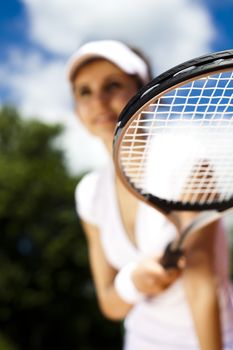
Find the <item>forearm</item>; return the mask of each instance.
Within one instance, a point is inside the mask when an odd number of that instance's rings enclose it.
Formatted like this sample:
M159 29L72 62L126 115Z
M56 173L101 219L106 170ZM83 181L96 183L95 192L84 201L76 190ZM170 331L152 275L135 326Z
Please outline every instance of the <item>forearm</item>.
M106 317L112 320L120 320L124 319L132 307L133 305L126 302L120 297L115 288L114 285L111 285L103 291L99 296L98 294L99 305L101 310L105 317Z
M137 267L137 263L131 262L127 264L122 268L118 271L113 280L109 285L102 290L98 289L98 293L100 301L101 308L103 313L108 317L115 319L120 319L125 318L131 307L136 303L142 300L145 294L141 293L137 288L133 280L133 273Z
M220 312L216 279L214 275L209 269L202 266L200 269L190 267L185 270L183 279L187 297L194 323L201 350L222 350L222 340L220 316Z
M120 297L115 288L114 282L117 272L108 262L105 256L102 245L99 228L87 222L82 221L83 228L87 238L89 254L90 265L98 301L99 306L103 314L108 318L114 320L119 320L124 319L127 314L132 306L128 303L124 302Z

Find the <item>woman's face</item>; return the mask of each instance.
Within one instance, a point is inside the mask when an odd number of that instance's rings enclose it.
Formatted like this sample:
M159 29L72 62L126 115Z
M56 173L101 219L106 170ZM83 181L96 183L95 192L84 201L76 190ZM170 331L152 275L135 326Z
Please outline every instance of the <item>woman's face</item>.
M91 133L107 142L112 140L117 120L120 113L128 101L138 90L136 79L126 74L116 66L108 61L103 59L97 59L86 64L81 68L76 76L73 84L74 96L76 103L76 113L84 125Z

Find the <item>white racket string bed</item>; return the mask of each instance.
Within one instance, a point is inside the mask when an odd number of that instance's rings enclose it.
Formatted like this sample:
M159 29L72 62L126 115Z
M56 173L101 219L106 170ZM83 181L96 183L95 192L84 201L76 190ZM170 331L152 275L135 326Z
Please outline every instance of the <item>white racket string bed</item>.
M186 237L228 213L232 212L233 202L233 50L228 50L205 56L186 62L171 69L157 77L138 92L127 105L121 114L116 128L113 147L113 154L116 170L126 187L137 197L161 212L176 225L179 234L176 240L168 246L161 261L162 265L167 268L176 266L178 260L182 254ZM184 227L182 212L197 212Z

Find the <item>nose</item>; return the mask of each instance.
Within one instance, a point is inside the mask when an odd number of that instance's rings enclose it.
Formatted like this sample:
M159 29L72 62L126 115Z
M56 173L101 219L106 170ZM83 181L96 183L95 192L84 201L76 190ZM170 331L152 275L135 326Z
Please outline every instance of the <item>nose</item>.
M101 91L96 91L93 95L93 101L97 104L103 105L107 105L109 103L110 99L108 95L105 91L103 91L99 90Z
M96 92L92 97L92 108L96 115L103 114L105 114L110 108L110 99L105 92L99 91L100 92Z

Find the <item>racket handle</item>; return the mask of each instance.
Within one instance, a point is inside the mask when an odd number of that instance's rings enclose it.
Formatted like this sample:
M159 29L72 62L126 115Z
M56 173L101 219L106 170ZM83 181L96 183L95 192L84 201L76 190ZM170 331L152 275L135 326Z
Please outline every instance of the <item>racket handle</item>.
M161 265L166 269L173 268L179 268L178 266L178 262L179 260L184 254L183 250L179 248L174 249L174 247L172 250L172 242L168 244L163 255L163 256L160 261Z

